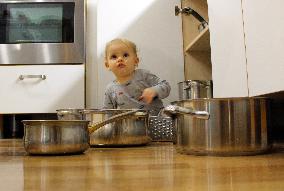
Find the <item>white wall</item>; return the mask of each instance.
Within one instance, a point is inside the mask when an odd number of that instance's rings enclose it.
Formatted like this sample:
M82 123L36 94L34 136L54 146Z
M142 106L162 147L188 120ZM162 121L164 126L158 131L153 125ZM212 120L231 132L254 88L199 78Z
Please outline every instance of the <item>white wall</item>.
M181 17L174 16L174 5L180 5L180 0L97 0L99 1L88 0L87 25L87 108L98 108L102 107L104 91L107 84L114 79L112 73L106 70L103 63L104 51L105 43L116 37L126 38L135 42L139 50L140 63L138 67L150 70L161 78L170 82L172 88L171 95L165 100L165 104L177 100L178 94L177 83L184 80L184 65L182 45L182 34ZM97 16L95 13L97 9Z

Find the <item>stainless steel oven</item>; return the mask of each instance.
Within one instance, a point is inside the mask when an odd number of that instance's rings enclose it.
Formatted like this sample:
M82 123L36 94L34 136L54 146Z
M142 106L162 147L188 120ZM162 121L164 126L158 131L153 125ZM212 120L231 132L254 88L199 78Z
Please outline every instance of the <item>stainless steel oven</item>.
M85 31L85 0L0 0L0 65L13 64L68 64L85 63L85 39L84 35Z

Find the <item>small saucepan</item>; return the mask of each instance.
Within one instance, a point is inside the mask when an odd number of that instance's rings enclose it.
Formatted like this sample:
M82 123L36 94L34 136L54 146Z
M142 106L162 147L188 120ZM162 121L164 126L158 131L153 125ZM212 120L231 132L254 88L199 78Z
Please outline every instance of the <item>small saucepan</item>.
M88 127L89 121L79 120L23 120L24 128L24 148L28 154L60 154L79 153L83 152L89 148L89 138Z
M179 99L180 100L192 99L205 98L212 98L213 94L213 87L212 80L206 80L208 81L200 80L187 80L178 83Z

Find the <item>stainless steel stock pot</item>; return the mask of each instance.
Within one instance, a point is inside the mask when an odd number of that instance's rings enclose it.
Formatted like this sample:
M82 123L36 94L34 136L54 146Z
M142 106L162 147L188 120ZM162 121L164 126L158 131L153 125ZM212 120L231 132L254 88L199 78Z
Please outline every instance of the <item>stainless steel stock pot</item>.
M178 83L179 99L180 100L190 99L205 98L212 98L213 93L213 89L212 80L206 80L208 81L202 80L187 80Z
M260 98L228 98L202 99L184 100L173 102L172 105L166 107L164 112L169 112L175 115L175 123L177 130L177 142L176 147L178 152L187 154L204 155L221 155L225 156L238 155L252 155L267 152L271 147L269 114L268 99L259 97ZM208 119L203 118L203 119L190 116L183 113L184 108L185 109L199 110L205 112L207 111L210 116Z

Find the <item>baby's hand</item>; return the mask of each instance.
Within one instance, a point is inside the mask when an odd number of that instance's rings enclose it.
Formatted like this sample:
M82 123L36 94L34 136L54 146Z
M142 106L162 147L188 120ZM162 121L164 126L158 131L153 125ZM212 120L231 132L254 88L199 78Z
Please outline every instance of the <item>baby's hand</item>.
M146 88L146 90L145 88L142 94L139 98L139 101L142 100L146 103L149 104L151 104L153 100L157 95L156 91L154 89L150 88Z

